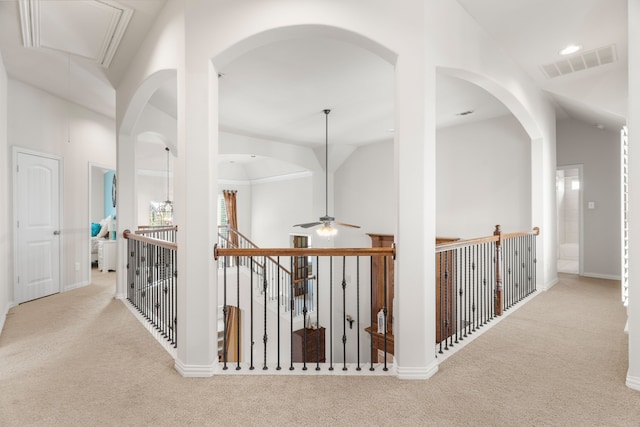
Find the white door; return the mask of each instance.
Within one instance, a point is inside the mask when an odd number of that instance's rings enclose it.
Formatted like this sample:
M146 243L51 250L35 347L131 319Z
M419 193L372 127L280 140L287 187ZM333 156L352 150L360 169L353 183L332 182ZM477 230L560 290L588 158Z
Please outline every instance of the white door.
M60 160L22 152L15 152L14 200L16 204L16 241L17 249L15 266L17 274L15 292L16 303L20 303L43 297L60 291L60 249L61 245L60 228Z

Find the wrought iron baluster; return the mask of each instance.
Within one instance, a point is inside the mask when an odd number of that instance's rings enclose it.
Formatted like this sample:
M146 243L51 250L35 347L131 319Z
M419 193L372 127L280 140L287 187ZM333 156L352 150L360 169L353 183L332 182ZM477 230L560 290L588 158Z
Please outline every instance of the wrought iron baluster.
M240 289L240 261L239 257L236 257L237 286L236 290L237 300L237 307L235 312L236 318L236 355L237 361L236 370L241 370L240 361L240 347L241 343L240 338L241 326L240 328L241 322L240 315L241 311L240 300L241 302Z
M356 257L356 314L357 336L356 338L357 342L357 365L356 370L361 372L360 348L360 257Z
M318 330L320 327L320 307L319 303L320 299L320 277L319 258L320 257L316 256L316 282L317 286L316 293L316 323ZM320 359L319 355L320 341L320 335L318 332L316 335L316 366L315 370L318 371L320 370Z
M444 310L443 301L442 294L443 296L443 285L442 272L444 271L443 260L443 254L441 251L438 256L440 274L438 276L438 293L439 297L436 303L438 306L440 315L438 319L437 318L438 323L436 326L439 332L439 353L443 355L443 344L442 346L443 338L445 333L443 323L444 316L443 315Z
M373 256L370 256L370 302L370 332L370 366L369 370L374 371L373 363L374 357L374 312L373 297L374 293L373 276Z
M329 371L333 371L334 367L333 366L333 257L329 257L329 287L330 291L329 300L330 301L329 314L330 319L329 322L329 344L330 348L329 353L330 360L329 365Z
M464 319L464 297L465 297L463 288L464 284L464 251L461 247L457 251L457 257L458 261L456 269L457 274L458 278L456 281L456 287L458 296L457 301L457 309L459 313L459 325L458 330L457 337L460 341L464 340L464 330L465 326Z
M347 287L346 278L346 257L343 255L342 264L342 300L343 324L343 333L342 337L343 349L343 366L342 370L345 371L347 370L346 361L346 345L347 341L346 330L346 285Z
M250 365L249 369L254 371L254 348L255 344L254 339L254 274L255 276L254 267L254 257L250 257L249 261L250 271L250 314L249 312L250 320Z
M263 370L268 370L267 361L267 345L268 341L267 326L267 315L268 293L268 287L267 272L266 259L263 259L262 267L263 275L263 317L264 321L263 326Z
M225 256L224 261L223 284L223 349L223 370L228 370L227 361L227 332L228 319L227 294L227 266L229 258Z

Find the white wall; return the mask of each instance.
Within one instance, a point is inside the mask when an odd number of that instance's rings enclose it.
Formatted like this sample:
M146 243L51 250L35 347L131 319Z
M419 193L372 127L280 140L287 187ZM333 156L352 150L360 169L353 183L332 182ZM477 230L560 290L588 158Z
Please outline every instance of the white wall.
M469 238L491 235L496 224L501 224L506 232L531 230L531 153L530 140L516 119L511 115L494 119L437 130L437 232L439 236ZM366 233L394 234L395 216L393 174L393 142L387 142L361 147L352 154L335 173L335 194L336 218L341 221L361 225L360 231L341 228L335 242L336 247L370 247L372 242ZM355 302L355 266L346 272L353 280L347 286L348 302ZM361 283L369 283L369 268L361 268L360 275ZM355 304L349 304L345 313L355 315ZM369 293L366 287L362 291L361 299L368 301ZM361 344L366 351L369 338L361 336ZM334 321L341 321L342 311L337 309ZM342 272L337 271L334 280L340 283ZM349 355L353 354L356 348L349 348ZM360 313L368 313L363 305ZM341 337L334 344L338 345Z
M115 122L109 118L58 98L24 83L10 79L8 87L8 99L10 107L8 114L8 139L12 145L62 157L64 170L63 179L64 194L63 205L63 225L62 230L63 247L62 286L64 290L88 284L90 270L90 252L89 247L90 227L88 194L89 190L88 163L94 162L115 168L116 147L115 142ZM77 261L81 267L77 273L73 266Z
M251 238L259 247L289 247L289 234L293 232L306 234L308 230L291 227L296 224L314 221L323 214L312 211L313 179L310 175L299 179L279 180L253 183L251 187L252 194L251 201Z
M636 0L629 0L628 5L629 75L628 104L628 115L627 122L629 130L629 178L631 183L640 182L640 129L640 3ZM636 262L629 262L629 303L628 310L629 356L629 367L626 380L627 386L640 391L640 264ZM630 200L629 231L629 260L636 260L640 254L640 191L636 188L630 186L629 193Z
M7 135L8 111L8 79L2 57L0 54L0 176L0 334L12 299L12 254L12 239L10 215L11 209L10 183L11 181L10 164L9 159L11 158Z
M361 147L356 150L338 169L335 173L334 197L335 205L335 217L339 221L361 226L361 230L353 230L346 228L341 228L335 243L337 247L371 247L371 240L365 233L388 234L394 234L396 221L396 192L394 188L394 165L393 161L394 153L393 141L388 141Z
M620 275L620 130L601 130L592 125L575 120L568 119L557 122L557 158L558 166L583 164L583 180L581 184L583 189L583 238L582 243L583 251L583 274L588 276L619 279ZM587 209L587 202L595 202L595 209Z
M465 125L437 130L437 192L436 201L437 223L436 230L439 237L477 238L492 235L496 224L501 226L503 232L525 231L541 224L531 224L531 142L518 121L512 115Z
M91 222L99 223L104 217L104 175L106 171L104 169L97 167L92 167L91 170L91 203L90 218Z

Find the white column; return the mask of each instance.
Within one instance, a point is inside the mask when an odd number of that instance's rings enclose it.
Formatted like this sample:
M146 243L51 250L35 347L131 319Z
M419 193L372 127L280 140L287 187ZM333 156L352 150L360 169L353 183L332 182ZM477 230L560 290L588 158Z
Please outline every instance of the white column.
M427 52L421 41L416 43L414 55L401 54L396 65L396 108L395 167L397 194L398 220L396 238L397 245L394 318L395 355L398 377L404 379L427 379L438 371L435 356L435 192L435 67L427 62Z
M203 42L195 36L190 36L189 27L185 26L185 56L182 67L178 68L178 155L176 159L174 174L174 219L178 227L178 295L177 356L174 367L181 375L191 377L204 377L214 375L217 365L217 279L213 254L213 248L217 237L216 226L218 129L217 122L217 75L213 69L208 58L197 52L197 47Z
M137 227L136 205L137 207L135 184L136 180L135 165L135 138L129 135L119 134L117 144L117 166L116 171L117 183L117 204L116 227L118 235L117 238L117 246L116 287L115 298L123 299L127 298L127 240L121 237L124 230L134 231ZM121 185L121 183L126 183L126 185Z
M628 60L629 64L628 83L628 118L627 116L629 147L629 260L635 260L640 254L640 102L640 41L640 0L628 0ZM629 367L626 382L627 386L640 391L640 264L632 261L629 265L629 294L628 317L629 357Z

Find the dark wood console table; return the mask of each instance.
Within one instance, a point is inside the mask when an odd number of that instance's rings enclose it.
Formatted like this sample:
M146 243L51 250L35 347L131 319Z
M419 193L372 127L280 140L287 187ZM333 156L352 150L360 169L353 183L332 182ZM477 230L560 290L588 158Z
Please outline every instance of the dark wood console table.
M323 363L326 361L325 356L325 327L321 327L317 329L303 329L294 331L292 335L293 355L293 362L319 363ZM306 350L305 347L305 330L306 330ZM306 359L304 358L306 354Z

